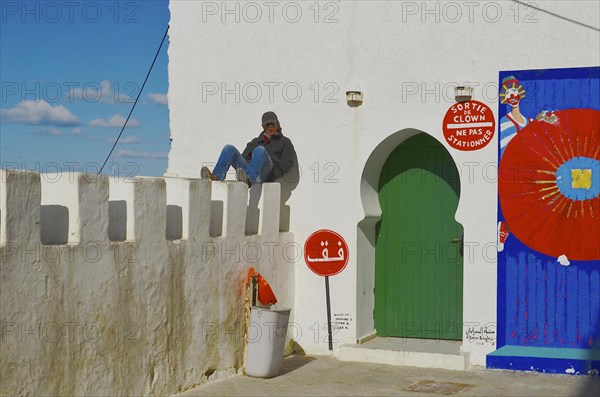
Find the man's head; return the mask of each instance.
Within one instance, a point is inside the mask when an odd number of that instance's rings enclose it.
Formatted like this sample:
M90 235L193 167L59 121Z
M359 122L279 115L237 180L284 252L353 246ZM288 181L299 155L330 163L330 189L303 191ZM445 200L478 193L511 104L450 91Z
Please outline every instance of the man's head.
M262 126L265 132L270 138L278 133L280 126L277 116L274 112L270 111L264 113L262 117Z

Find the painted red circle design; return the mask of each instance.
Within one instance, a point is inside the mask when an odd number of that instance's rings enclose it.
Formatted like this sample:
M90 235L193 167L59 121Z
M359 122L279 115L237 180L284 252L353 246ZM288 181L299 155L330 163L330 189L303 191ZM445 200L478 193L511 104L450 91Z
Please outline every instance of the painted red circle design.
M349 257L349 252L347 244L341 235L325 228L312 233L307 239L304 248L304 255L305 261L310 270L316 274L322 276L332 276L338 274L346 267Z
M495 121L493 113L489 107L481 102L472 100L470 101L453 104L447 112L443 120L443 132L446 140L453 148L464 151L478 150L484 147L492 140L495 130Z

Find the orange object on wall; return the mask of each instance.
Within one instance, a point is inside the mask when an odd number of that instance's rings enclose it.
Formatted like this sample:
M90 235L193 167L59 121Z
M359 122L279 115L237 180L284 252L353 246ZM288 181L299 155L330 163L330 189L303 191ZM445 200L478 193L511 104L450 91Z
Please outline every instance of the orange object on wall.
M263 305L272 305L277 303L277 299L272 289L267 281L252 267L248 270L248 277L247 281L250 285L252 277L256 276L258 283L258 298L259 302Z

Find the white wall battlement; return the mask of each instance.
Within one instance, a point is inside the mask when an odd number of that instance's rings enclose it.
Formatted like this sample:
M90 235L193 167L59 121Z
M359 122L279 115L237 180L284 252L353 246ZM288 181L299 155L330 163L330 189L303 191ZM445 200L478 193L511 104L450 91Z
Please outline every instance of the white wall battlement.
M293 233L279 231L279 184L256 185L250 191L242 182L216 183L195 179L155 178L112 179L106 176L79 174L39 174L31 172L1 170L0 213L1 244L0 309L3 378L2 394L105 395L167 395L202 382L212 371L236 371L242 366L245 285L248 268L252 265L269 281L282 307L293 307L294 287L294 260L288 260L285 250L294 245Z

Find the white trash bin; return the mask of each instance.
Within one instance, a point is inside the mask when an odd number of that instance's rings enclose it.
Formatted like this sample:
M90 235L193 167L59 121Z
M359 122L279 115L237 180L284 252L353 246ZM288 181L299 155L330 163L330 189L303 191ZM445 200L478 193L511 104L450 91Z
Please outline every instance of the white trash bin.
M281 369L290 313L291 309L269 309L252 307L248 335L248 343L246 373L248 376L264 378L270 378L278 375Z

